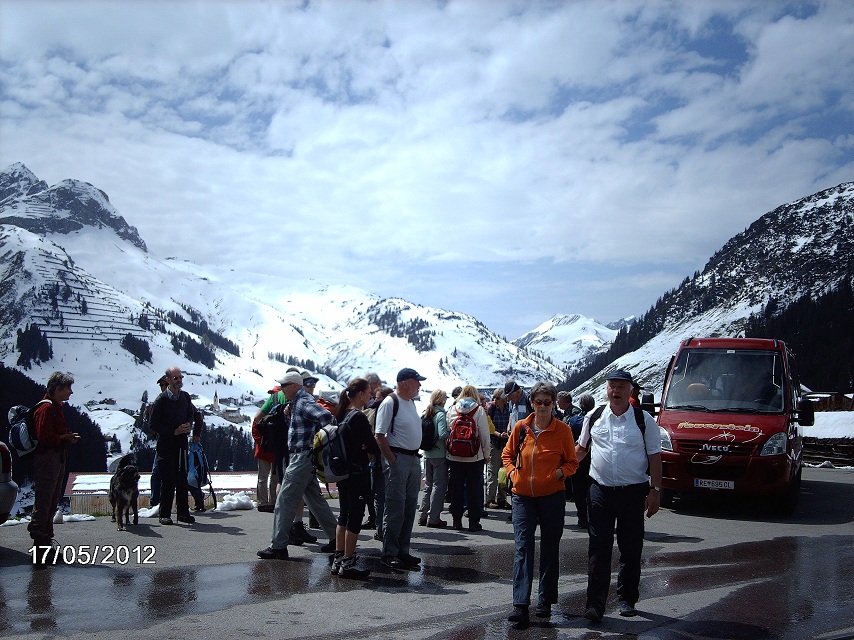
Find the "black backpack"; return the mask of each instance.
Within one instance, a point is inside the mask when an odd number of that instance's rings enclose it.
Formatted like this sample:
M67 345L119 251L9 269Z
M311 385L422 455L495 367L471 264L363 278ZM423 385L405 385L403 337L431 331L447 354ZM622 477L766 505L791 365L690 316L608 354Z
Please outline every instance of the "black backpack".
M269 413L258 422L257 427L258 432L261 436L261 448L270 453L281 455L286 454L288 450L287 438L288 428L288 422L285 416L285 410L288 403L281 403L274 406Z
M437 430L432 416L423 415L421 419L422 436L419 448L424 451L429 451L436 448L439 438Z

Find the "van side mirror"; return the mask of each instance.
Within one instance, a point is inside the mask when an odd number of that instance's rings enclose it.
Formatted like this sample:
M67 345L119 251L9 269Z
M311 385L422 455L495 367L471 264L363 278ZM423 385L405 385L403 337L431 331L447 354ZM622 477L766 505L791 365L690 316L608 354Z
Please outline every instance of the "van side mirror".
M656 406L654 400L654 394L650 393L645 393L641 395L641 401L640 405L642 410L648 413L653 416L656 416Z
M800 425L805 426L814 426L814 406L812 401L808 399L800 399L798 403L798 413L797 420Z

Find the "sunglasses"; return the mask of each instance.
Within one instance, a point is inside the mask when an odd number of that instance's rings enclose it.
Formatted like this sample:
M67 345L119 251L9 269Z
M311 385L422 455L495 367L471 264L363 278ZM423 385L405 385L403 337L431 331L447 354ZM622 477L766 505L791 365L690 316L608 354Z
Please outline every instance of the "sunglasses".
M549 406L553 404L553 400L535 400L533 401L532 401L534 405L539 406Z

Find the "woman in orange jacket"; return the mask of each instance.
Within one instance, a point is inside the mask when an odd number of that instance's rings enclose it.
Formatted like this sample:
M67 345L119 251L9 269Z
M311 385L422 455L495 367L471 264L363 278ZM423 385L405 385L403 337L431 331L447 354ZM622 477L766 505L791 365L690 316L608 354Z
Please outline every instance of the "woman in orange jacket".
M536 528L540 527L540 555L538 603L534 614L547 619L551 614L551 605L557 602L557 588L559 573L559 546L564 526L565 506L565 479L576 471L578 464L575 453L575 444L570 427L552 415L558 393L552 384L539 382L534 385L529 395L535 413L515 424L502 454L502 460L508 477L512 483L512 516L515 544L513 579L513 611L508 618L518 630L529 627L529 610L533 576Z

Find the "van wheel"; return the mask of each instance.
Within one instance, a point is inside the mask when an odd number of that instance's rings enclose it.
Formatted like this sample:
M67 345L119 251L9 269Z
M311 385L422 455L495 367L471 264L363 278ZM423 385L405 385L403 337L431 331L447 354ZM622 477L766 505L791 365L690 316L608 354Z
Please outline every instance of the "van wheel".
M660 506L663 508L671 509L673 508L675 492L671 490L662 489L660 499Z
M796 508L799 499L801 486L801 470L799 469L791 484L784 494L775 498L773 504L773 509L776 515L783 517L787 517L793 514Z

